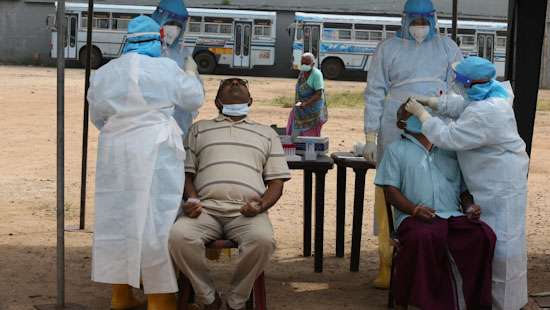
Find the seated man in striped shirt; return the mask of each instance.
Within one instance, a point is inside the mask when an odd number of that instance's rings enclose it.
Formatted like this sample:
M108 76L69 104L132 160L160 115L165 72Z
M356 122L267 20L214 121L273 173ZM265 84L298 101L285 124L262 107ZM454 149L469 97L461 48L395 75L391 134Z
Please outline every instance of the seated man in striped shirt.
M183 272L190 281L196 293L197 301L205 306L205 309L219 309L222 303L208 274L205 257L205 244L220 238L233 240L239 244L239 258L227 298L227 309L243 309L253 287L254 281L264 270L275 248L273 229L267 212L278 200L282 194L284 182L290 179L290 174L280 140L274 129L254 122L246 117L252 101L246 80L233 78L222 81L216 97L215 103L220 112L219 116L212 120L199 121L191 127L184 143L187 155L185 162L186 179L184 192L183 213L171 229L169 243L170 252L177 268Z

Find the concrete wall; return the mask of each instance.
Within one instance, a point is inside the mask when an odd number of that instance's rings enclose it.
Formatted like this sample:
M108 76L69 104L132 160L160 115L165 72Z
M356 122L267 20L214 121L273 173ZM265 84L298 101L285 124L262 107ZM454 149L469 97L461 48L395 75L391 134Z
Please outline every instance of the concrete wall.
M51 32L46 28L46 16L55 12L54 6L50 3L33 3L24 1L12 0L7 1L0 1L0 43L0 62L22 64L48 64L53 63L49 55L50 49Z

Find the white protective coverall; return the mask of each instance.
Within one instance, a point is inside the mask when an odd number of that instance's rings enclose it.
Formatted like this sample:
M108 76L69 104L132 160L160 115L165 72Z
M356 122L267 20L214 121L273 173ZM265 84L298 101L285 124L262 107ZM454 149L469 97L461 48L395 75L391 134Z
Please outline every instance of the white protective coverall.
M365 126L365 133L378 132L378 142L377 163L382 159L384 147L398 139L402 132L396 125L397 118L396 114L399 107L411 96L439 96L446 93L448 89L448 82L452 72L451 65L462 59L462 54L456 43L449 38L436 35L431 39L420 44L410 40L394 37L381 43L376 52L369 67L367 87L365 93L365 108L364 112Z
M438 113L458 119L449 125L436 117L432 117L423 123L423 132L432 143L441 148L456 151L465 182L475 201L481 208L481 219L495 231L497 238L493 263L493 309L518 310L527 304L527 249L525 231L525 216L527 200L527 176L529 159L525 151L526 147L518 132L514 112L512 107L513 95L507 99L496 97L492 97L485 100L468 102L458 95L451 98L441 98L438 108Z
M451 65L463 58L462 53L454 41L447 37L436 36L418 45L415 41L400 38L396 36L383 42L379 45L370 65L367 86L365 93L364 128L366 133L378 132L377 145L377 162L381 161L386 146L393 142L398 140L402 132L396 125L397 118L396 114L399 107L411 96L439 96L447 93L452 72ZM374 233L378 234L378 217L375 211ZM380 205L385 206L385 201L379 201ZM384 195L378 195L382 200Z
M146 294L174 292L178 290L176 276L167 246L169 230L175 220L182 197L184 184L184 163L185 153L182 142L181 131L173 117L175 105L188 112L196 111L202 104L204 95L202 86L198 78L188 78L188 74L181 70L173 60L162 57L156 58L134 53L128 53L100 68L92 77L88 97L90 104L92 121L100 131L96 172L96 190L95 199L96 217L93 252L92 280L99 282L118 284L129 284L139 289L141 276Z

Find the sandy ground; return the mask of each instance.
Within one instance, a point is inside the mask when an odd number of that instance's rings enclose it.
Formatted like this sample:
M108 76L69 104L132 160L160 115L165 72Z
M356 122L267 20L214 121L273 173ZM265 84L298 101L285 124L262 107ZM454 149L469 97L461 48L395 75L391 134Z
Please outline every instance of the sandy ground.
M0 310L31 309L35 305L55 302L55 247L56 243L55 206L55 170L56 70L48 68L14 67L4 66L0 68L0 214ZM348 207L346 229L346 259L335 258L335 171L328 174L326 183L325 270L322 274L313 273L313 258L302 258L302 181L300 173L294 172L292 180L286 184L284 196L271 214L279 247L267 272L269 309L384 309L387 293L370 287L377 268L376 240L372 235L372 172L368 175L361 255L361 270L357 273L349 273L353 176L348 172ZM547 212L550 196L545 187L550 181L550 143L545 139L550 133L550 112L541 112L538 116L531 167L528 216L529 266L529 292L550 291L550 218ZM94 172L97 137L97 131L92 127L90 133L87 224L86 231L66 232L66 259L67 301L85 305L92 309L108 309L110 298L110 286L90 282L91 241L94 210L93 206ZM66 225L75 228L78 222L83 88L83 70L70 69L66 73ZM283 79L249 78L252 93L257 104L253 107L252 118L263 123L284 126L289 110L261 104L276 96L283 95L292 96L293 80ZM361 109L330 109L330 119L323 132L331 138L331 151L347 151L357 141L362 141L363 113ZM208 75L205 79L208 98L199 118L213 118L216 113L212 102L221 77ZM328 92L363 89L365 83L329 81ZM213 264L215 277L225 284L231 265L227 264Z

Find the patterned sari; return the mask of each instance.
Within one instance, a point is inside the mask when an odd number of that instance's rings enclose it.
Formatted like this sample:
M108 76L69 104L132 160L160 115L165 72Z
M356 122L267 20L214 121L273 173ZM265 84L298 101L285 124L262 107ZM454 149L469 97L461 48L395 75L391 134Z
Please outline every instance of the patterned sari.
M326 123L328 117L328 113L325 101L324 90L322 91L321 99L314 103L306 107L298 107L294 106L290 114L287 126L287 134L290 135L313 136L320 136L321 129L324 123ZM307 84L307 79L302 71L301 71L296 85L295 102L303 102L309 99L315 94L315 90Z

